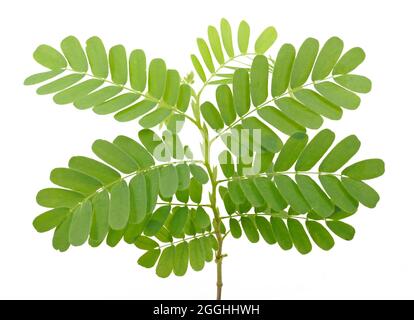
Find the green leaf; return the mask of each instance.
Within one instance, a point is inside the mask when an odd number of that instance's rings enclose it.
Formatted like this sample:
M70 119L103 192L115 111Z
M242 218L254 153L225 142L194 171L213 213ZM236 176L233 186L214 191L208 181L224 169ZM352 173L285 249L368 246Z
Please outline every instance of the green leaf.
M201 229L206 229L211 225L210 218L206 211L205 211L203 207L197 207L196 212L195 210L194 221L195 225Z
M273 233L277 242L282 249L283 250L290 250L293 246L289 231L284 222L281 218L272 216L270 219L271 224L273 231Z
M267 151L273 153L278 153L283 145L281 140L272 129L271 129L258 119L254 117L250 117L242 119L242 125L245 129L249 129L249 133L253 138L259 134L261 141L255 141L256 139L253 140L254 143L258 144L258 147L261 147Z
M164 249L163 250L160 257L156 268L156 275L162 278L166 278L170 275L173 270L174 265L175 247L171 246Z
M318 129L322 125L323 121L322 117L309 109L295 99L289 97L285 97L275 101L276 104L285 115L299 124L307 128L314 129Z
M206 262L210 262L212 261L214 257L212 245L210 240L206 237L199 237L204 254L205 260Z
M170 157L169 151L165 145L160 137L151 130L149 129L144 129L140 131L139 131L138 135L141 142L145 147L157 160L165 162L165 161L169 161Z
M53 248L61 252L67 251L68 250L70 246L69 239L69 230L71 225L72 215L69 215L55 230L52 243L53 244Z
M66 38L61 42L61 49L70 65L73 70L80 72L88 72L88 62L84 51L78 39L74 36L70 36Z
M70 74L48 83L38 88L36 92L40 95L44 95L54 93L65 89L71 86L81 80L84 76L83 74Z
M201 82L206 82L207 79L203 68L199 60L196 55L191 55L191 58L193 66L201 80L203 81Z
M237 204L241 204L245 203L247 199L245 197L240 186L240 180L233 180L228 182L228 188L229 194L232 200L233 201Z
M102 42L99 38L95 36L88 39L86 43L86 51L91 69L94 76L101 78L106 78L108 75L108 60L105 48Z
M207 44L202 38L198 38L197 41L197 45L200 53L207 68L210 72L210 73L214 73L215 71L214 63L213 62L210 51Z
M143 221L138 224L130 223L130 221L124 231L123 237L125 242L129 244L135 244L135 243L142 234L150 217L148 214Z
M148 251L139 258L137 262L140 265L146 268L152 268L156 263L160 255L161 251L160 249L153 249Z
M288 176L284 175L276 175L274 179L279 190L279 191L288 203L297 213L302 214L308 212L310 208L304 197L302 195L298 187L294 181Z
M95 91L83 97L81 97L77 98L74 102L75 107L81 110L91 108L91 107L99 105L112 98L122 91L122 88L119 86L108 86L101 89Z
M361 100L360 100L359 96L348 90L331 82L326 81L326 82L317 83L314 85L317 91L328 100L334 104L352 110L356 109L359 105Z
M93 152L101 159L115 168L120 171L127 174L138 170L138 167L134 160L130 157L117 146L105 140L97 140L93 143L92 148Z
M129 69L130 83L132 88L137 91L141 92L145 91L147 78L146 61L146 57L144 51L138 49L132 51L129 58Z
M79 246L83 244L87 241L91 227L92 221L92 206L90 201L86 201L80 205L76 208L73 214L70 228L69 233L69 241L71 245L75 246Z
M242 191L249 202L255 207L261 207L265 205L265 202L261 194L252 179L241 179L239 183Z
M230 218L229 223L231 235L235 238L238 239L242 236L242 230L239 223L236 219L232 218Z
M50 175L50 179L53 183L62 187L70 189L86 195L90 194L94 192L102 186L102 185L98 180L78 171L72 169L66 168L57 168L52 171Z
M125 47L121 45L116 45L109 50L109 62L111 74L112 82L123 85L126 84L128 77L128 65Z
M358 202L353 198L351 196L346 190L339 179L334 176L330 175L320 175L319 179L323 187L332 200L338 207L347 212L352 213L356 212L358 206Z
M275 28L273 27L268 27L260 34L255 43L255 52L259 54L263 54L273 45L277 38L277 32Z
M203 103L200 107L201 112L203 117L212 129L217 130L221 130L224 126L224 124L219 112L218 111L214 106L214 105L207 101Z
M187 272L189 259L189 247L188 243L185 241L183 242L178 244L175 249L174 262L173 270L175 275L178 276L183 276Z
M208 174L206 172L203 168L195 164L189 164L189 166L191 173L196 180L202 184L206 184L209 180Z
M276 58L275 64L273 70L271 89L272 96L274 97L279 96L286 92L289 85L290 78L293 64L295 59L295 49L293 45L289 44L284 44L280 49Z
M338 60L342 52L344 44L342 40L337 37L332 37L328 39L320 51L314 66L312 74L312 79L313 81L325 79L331 72Z
M258 110L259 116L263 118L267 122L274 127L280 131L290 136L298 132L304 132L307 130L296 122L289 118L284 114L277 109L271 106L267 106Z
M334 246L335 242L333 238L327 230L319 223L315 221L306 221L306 226L309 233L312 239L321 249L326 251L330 250Z
M60 208L58 207L67 208L71 208L75 206L84 199L84 196L80 193L68 190L56 188L45 188L47 189L40 190L37 195L36 200L38 204L44 207L51 208Z
M251 218L247 217L241 217L241 224L244 232L249 241L253 243L257 243L259 240L259 234L255 225Z
M172 110L168 108L164 108L160 107L148 114L141 118L139 122L142 127L145 128L151 128L159 124L169 117L171 115L172 111Z
M72 86L56 94L53 98L54 102L61 105L65 104L72 103L79 98L83 97L103 84L103 80L90 79L80 83Z
M128 106L138 99L139 97L137 94L133 93L124 93L95 106L93 110L96 114L103 115L109 114L115 112Z
M193 239L189 242L189 256L190 264L193 270L195 271L199 271L203 269L204 267L204 256L200 240L197 238Z
M130 208L130 192L127 183L123 180L114 185L111 190L111 197L109 213L109 224L111 228L115 230L119 230L124 229L127 224L129 216Z
M236 111L239 116L242 116L248 112L250 107L250 93L249 74L247 70L239 68L234 72L233 81L233 96L234 106Z
M223 53L219 34L216 28L212 26L208 26L208 37L211 48L216 59L219 64L223 64L224 62L224 57Z
M166 82L167 72L166 66L165 62L161 59L154 59L149 63L148 80L148 93L153 97L158 99L161 98L164 92Z
M158 199L159 189L159 174L158 170L150 170L152 171L148 171L145 175L147 184L147 188L146 188L148 193L147 196L147 211L148 213L153 211L156 205L157 199Z
M46 45L42 44L44 45L41 45L34 51L33 56L36 61L37 62L47 68L53 70L66 68L67 64L66 60L65 59L62 54L55 49L50 46Z
M351 212L346 212L341 209L338 207L335 208L335 213L331 216L328 218L331 220L336 220L334 221L341 220L345 219L349 217L350 217L355 214L355 212L349 213Z
M159 183L160 193L163 197L168 198L174 195L178 188L178 175L175 166L171 165L166 165L168 166L162 167L159 170Z
M298 252L304 255L309 253L312 249L312 245L307 234L305 230L300 222L294 219L288 219L287 222L288 229L293 243Z
M156 235L156 238L160 241L166 243L170 243L174 240L173 239L171 235L167 229L163 226L160 230Z
M232 200L228 191L226 188L221 186L219 189L220 195L224 203L225 208L227 213L230 215L236 212L236 205Z
M320 216L324 218L328 217L333 214L334 210L334 206L330 200L319 186L313 179L308 176L304 175L297 175L295 176L298 187L306 200L310 205L315 212Z
M149 168L155 164L154 160L148 151L142 146L134 140L128 137L120 135L116 138L113 143L117 146L135 161L141 169Z
M129 218L130 223L138 224L144 220L147 212L147 189L146 191L147 186L145 176L139 174L132 178L129 184L130 192L130 206L131 204L130 213L130 220Z
M229 57L233 57L234 55L233 43L232 36L232 32L231 27L229 23L225 18L221 19L220 28L222 38L223 42L223 45Z
M324 172L335 172L348 162L358 151L361 143L355 135L350 135L339 142L328 154L323 160L319 167L319 171Z
M178 190L184 190L188 189L190 182L190 169L188 165L186 164L178 164L176 167L178 178Z
M278 156L272 171L279 172L288 171L293 165L306 145L309 137L305 134L300 133L296 133L289 138L284 145L281 150Z
M73 36L69 36L62 41L60 45L64 54L70 65L73 70L81 72L85 72L88 71L88 62L86 56L78 39Z
M366 77L360 75L346 74L348 75L343 75L335 77L334 79L337 83L346 88L352 91L360 93L367 93L371 91L372 84L370 80Z
M384 166L384 162L380 159L366 159L368 160L363 160L353 164L349 166L342 171L342 174L354 179L359 180L364 180L373 179L378 177L384 174L385 170Z
M196 203L200 203L202 198L202 184L195 179L196 178L191 178L190 183L189 190L189 194L192 201Z
M159 232L159 231L165 223L169 215L171 208L170 206L161 206L153 213L146 226L144 232L146 236L153 236Z
M268 61L266 57L262 55L257 55L254 59L251 66L250 77L250 87L252 102L256 107L265 102L268 96Z
M217 88L216 93L216 99L218 107L220 111L220 113L226 125L231 125L236 118L236 112L233 103L233 99L231 90L229 86L227 85L221 85Z
M106 243L109 247L113 248L119 244L122 239L124 235L125 229L117 230L110 229L108 233L108 235L106 239Z
M304 149L300 155L296 163L295 168L296 171L308 171L313 168L316 163L318 162L331 146L335 138L335 134L328 129L324 129L317 134L313 138Z
M182 233L184 229L184 227L187 221L189 213L189 211L187 207L177 207L173 212L171 219L169 221L169 230L172 236L179 238Z
M102 183L102 184L107 185L113 182L121 177L119 173L110 167L104 164L93 159L81 156L75 156L70 159L68 166L73 169L81 172L96 179Z
M254 179L256 186L259 191L269 207L277 212L282 210L286 208L287 204L272 181L268 178L264 177L258 177Z
M136 247L143 250L150 250L159 247L158 243L154 240L148 237L144 236L139 236L134 244L135 244Z
M238 47L241 53L246 53L248 49L250 34L250 27L246 21L241 21L239 25L238 32Z
M307 38L303 43L299 49L293 67L290 82L290 87L293 89L299 87L304 84L309 77L315 61L319 48L319 44L317 40L313 38Z
M230 152L225 150L220 153L218 157L221 168L223 173L226 178L230 178L230 177L234 176L235 171L234 166L233 160Z
M255 219L258 231L259 231L263 239L269 244L274 244L277 242L273 232L272 227L269 221L264 217L260 216L256 216Z
M192 90L190 86L186 84L182 84L180 87L179 92L177 103L177 109L185 113L188 108L191 97L191 90Z
M380 198L377 192L371 187L365 183L361 181L354 180L346 177L342 177L342 184L352 197L359 201L360 203L369 208L374 208L378 202Z
M346 74L352 71L357 67L363 62L365 58L365 54L363 50L359 47L355 47L346 52L340 59L335 66L332 73L333 75L342 74Z
M176 70L167 70L167 74L165 91L164 94L163 99L168 105L173 106L176 104L178 97L180 86L180 82L181 80L179 74Z
M55 228L63 222L69 214L69 212L70 212L68 208L56 208L51 210L50 210L43 213L35 218L33 222L33 225L37 232L41 233L49 231Z
M105 238L108 232L109 228L109 212L110 202L109 195L107 191L103 190L95 195L92 199L93 212L93 216L91 229L90 234L90 238L98 242L98 243L102 242Z
M315 92L311 90L307 89L302 89L294 93L296 98L308 108L316 113L321 115L329 119L334 120L339 120L342 116L343 112L341 108L335 105L324 98Z
M343 239L349 241L353 239L355 234L355 229L350 225L340 221L326 221L326 223L328 227L334 234Z
M53 70L40 73L34 74L28 77L24 80L24 85L34 85L45 81L55 77L56 76L60 74L65 71L62 69L57 69Z

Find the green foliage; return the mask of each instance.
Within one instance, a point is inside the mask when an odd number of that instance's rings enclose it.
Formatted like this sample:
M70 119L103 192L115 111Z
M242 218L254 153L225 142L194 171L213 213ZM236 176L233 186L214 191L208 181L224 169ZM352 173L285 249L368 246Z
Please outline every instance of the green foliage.
M146 56L142 50L133 50L128 59L125 47L121 45L112 46L107 54L104 44L98 37L93 37L87 40L85 50L75 37L71 36L64 39L61 43L62 53L48 45L42 45L37 48L33 56L38 63L51 70L28 77L25 81L25 85L34 85L54 78L58 76L61 77L37 88L37 94L54 94L53 99L58 104L68 104L73 103L75 107L82 110L92 108L94 112L101 115L114 114L115 119L122 122L134 120L140 117L140 125L147 128L153 127L177 114L182 114L188 107L191 95L191 90L188 84L182 82L181 78L177 71L172 69L167 69L165 62L161 59L154 59L147 63ZM129 78L129 88L127 84Z
M323 250L332 250L337 239L353 240L355 228L343 220L355 215L360 205L373 209L379 201L379 194L366 182L384 174L384 161L375 158L351 162L362 144L354 134L335 142L335 133L327 128L312 133L323 125L324 119L340 120L345 110L355 110L362 103L359 94L370 92L371 80L353 72L365 59L365 52L359 47L344 50L343 40L332 36L321 47L317 39L307 38L297 49L291 43L282 44L275 54L266 55L277 39L277 29L268 26L252 41L252 29L244 20L234 30L226 19L222 19L219 27L208 26L206 39L198 38L196 42L198 53L190 56L194 69L202 83L199 90L194 89L194 72L183 77L159 58L148 60L143 50L137 49L129 52L120 44L107 49L98 37L89 38L84 48L77 38L70 36L61 41L60 51L48 45L40 45L33 54L34 59L47 70L25 79L25 85L38 85L37 94L53 94L53 101L59 105L72 104L79 110L91 109L98 115L113 114L116 120L122 122L139 119L138 140L119 135L113 141L97 140L91 146L96 157L73 156L66 166L52 169L49 180L56 186L39 190L36 201L47 210L34 219L33 224L38 232L54 231L52 246L61 252L87 243L94 248L104 243L115 248L122 240L144 251L137 263L146 268L154 268L158 277L184 276L190 268L200 272L208 262L215 261L221 274L223 240L230 235L235 239L246 238L250 243L264 242L288 250L294 248L301 254L309 254L315 245ZM184 125L193 125L202 137L183 137L180 132ZM202 156L195 159L189 145L182 144L181 137L201 146ZM215 101L206 101L202 94L211 87ZM213 158L211 150L218 151L218 159ZM228 215L220 215L223 208Z
M265 241L270 244L278 242L283 249L290 248L288 237L290 237L299 252L305 254L311 251L310 241L303 226L299 226L303 220L311 238L318 246L325 250L329 250L334 246L334 242L330 234L321 222L325 222L327 227L335 234L348 240L354 236L353 228L336 222L356 213L359 203L372 209L380 199L375 190L363 181L381 176L384 172L384 163L378 159L371 159L359 161L353 164L347 164L359 149L361 142L353 135L345 138L328 150L333 143L335 134L326 128L309 141L308 136L303 133L296 133L288 139L274 160L274 164L269 169L253 175L237 175L228 179L227 186L228 192L222 192L223 201L232 201L236 208L232 213L231 225L236 238L240 237L236 224L239 218L247 238L252 242L259 242L259 232ZM266 216L273 218L273 235L264 220ZM254 209L255 213L244 213L242 208L246 202ZM280 219L288 219L288 230L284 228ZM320 165L316 171L310 171L319 161ZM342 218L337 213L346 213ZM294 166L296 171L288 171ZM256 221L247 218L256 217ZM230 170L227 164L226 171Z

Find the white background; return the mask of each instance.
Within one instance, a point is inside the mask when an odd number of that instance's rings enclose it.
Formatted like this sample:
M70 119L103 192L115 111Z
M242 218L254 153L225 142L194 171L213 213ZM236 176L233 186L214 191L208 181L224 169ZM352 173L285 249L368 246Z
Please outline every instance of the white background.
M171 277L165 280L157 277L154 271L141 268L135 263L141 252L134 247L122 244L113 249L103 246L95 250L88 247L74 248L63 254L52 250L50 233L38 235L31 224L34 217L43 210L34 202L37 191L50 185L47 176L53 167L65 166L71 155L91 155L90 146L96 138L112 139L120 133L135 137L138 129L136 122L121 124L108 117L98 116L89 111L81 112L69 105L56 106L50 96L38 97L34 88L21 85L26 76L41 70L30 56L37 45L47 43L57 47L64 37L73 34L83 41L94 34L100 36L108 47L120 43L130 49L143 48L149 57L161 57L183 74L191 70L189 54L195 51L195 38L201 36L205 37L208 24L218 25L221 17L227 17L235 28L241 19L249 21L255 36L267 25L275 25L280 36L272 54L286 41L298 45L309 35L322 41L333 35L341 36L347 48L361 45L367 53L367 59L358 71L372 79L374 85L371 93L363 97L362 105L357 111L346 112L340 122L325 122L324 126L333 129L339 138L356 133L362 142L359 158L380 157L386 161L386 174L373 184L382 197L376 209L361 208L352 221L358 232L353 242L338 241L334 249L327 253L315 248L311 254L304 257L293 251L285 252L264 243L251 244L246 240L227 240L224 251L230 255L224 260L224 299L329 299L414 298L414 214L411 202L413 198L413 138L414 106L412 101L413 79L413 15L412 1L261 1L215 1L113 1L18 1L2 1L0 12L1 47L0 51L1 81L0 118L1 141L0 226L0 298L49 298L201 299L215 298L215 265L211 262L201 273L190 272L183 278Z

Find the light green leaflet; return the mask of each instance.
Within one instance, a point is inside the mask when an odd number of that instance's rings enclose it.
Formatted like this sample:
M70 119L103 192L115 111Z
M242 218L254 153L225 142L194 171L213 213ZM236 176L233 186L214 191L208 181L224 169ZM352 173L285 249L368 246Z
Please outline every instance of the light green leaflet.
M44 69L26 78L24 85L36 85L38 95L52 95L54 102L64 108L74 107L96 115L112 115L117 122L127 122L138 127L132 137L121 135L92 142L92 154L75 156L49 173L51 185L39 191L35 199L43 209L32 223L37 232L53 231L52 246L61 253L72 247L87 244L94 248L105 244L112 248L123 242L143 251L137 261L138 265L154 269L158 277L183 276L188 272L203 270L207 263L214 262L217 270L218 298L221 291L222 265L227 253L223 243L228 237L308 254L313 250L331 250L339 239L350 241L355 237L355 228L346 220L357 213L358 208L377 207L380 197L372 180L384 174L385 162L371 155L362 159L356 157L362 143L351 133L337 137L331 129L321 129L326 118L329 126L362 105L361 95L370 91L373 83L356 68L365 60L365 52L359 47L348 48L340 38L332 36L323 42L308 37L300 45L286 43L273 47L279 34L272 25L256 31L245 21L232 25L227 19L221 19L219 25L211 25L196 40L194 53L190 55L193 71L182 73L172 68L162 58L148 56L142 49L127 49L121 44L106 46L97 35L80 42L75 36L65 37L57 48L44 44L36 48L32 58Z

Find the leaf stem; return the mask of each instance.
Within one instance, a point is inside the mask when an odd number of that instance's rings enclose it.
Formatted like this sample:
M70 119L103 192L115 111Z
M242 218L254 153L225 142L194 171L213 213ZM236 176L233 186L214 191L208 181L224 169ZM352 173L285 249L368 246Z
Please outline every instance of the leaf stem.
M144 174L150 171L158 169L166 166L171 165L186 163L203 163L203 161L199 160L190 160L186 159L188 160L175 161L152 166L139 170L135 171L131 173L121 177L103 186L87 196L80 202L70 209L72 213L76 208L92 198L98 193L108 189L117 183L127 179L134 176L141 174Z
M94 79L100 80L111 85L120 87L124 90L131 92L139 96L143 97L147 100L160 104L162 101L161 99L158 99L152 96L148 93L142 92L126 86L118 83L116 83L106 78L103 78L97 77L92 74L85 72L79 72L74 70L70 68L64 68L63 70L83 75L91 78ZM197 124L197 121L195 119L188 115L184 112L178 109L174 106L168 104L163 101L163 107L164 106L171 109L172 110L176 113L182 115L195 124Z
M265 177L283 175L294 175L298 174L315 175L331 175L339 177L344 177L344 175L340 174L332 173L328 172L324 172L292 171L288 171L284 172L262 172L257 174L233 177L225 179L217 180L217 183L222 183L230 181L247 179L251 178L260 177Z
M190 237L183 238L179 240L170 242L170 243L163 245L159 246L159 250L160 249L174 245L187 241L194 239L196 239L212 235L216 232L212 231L211 232L205 233L199 235L195 235Z

